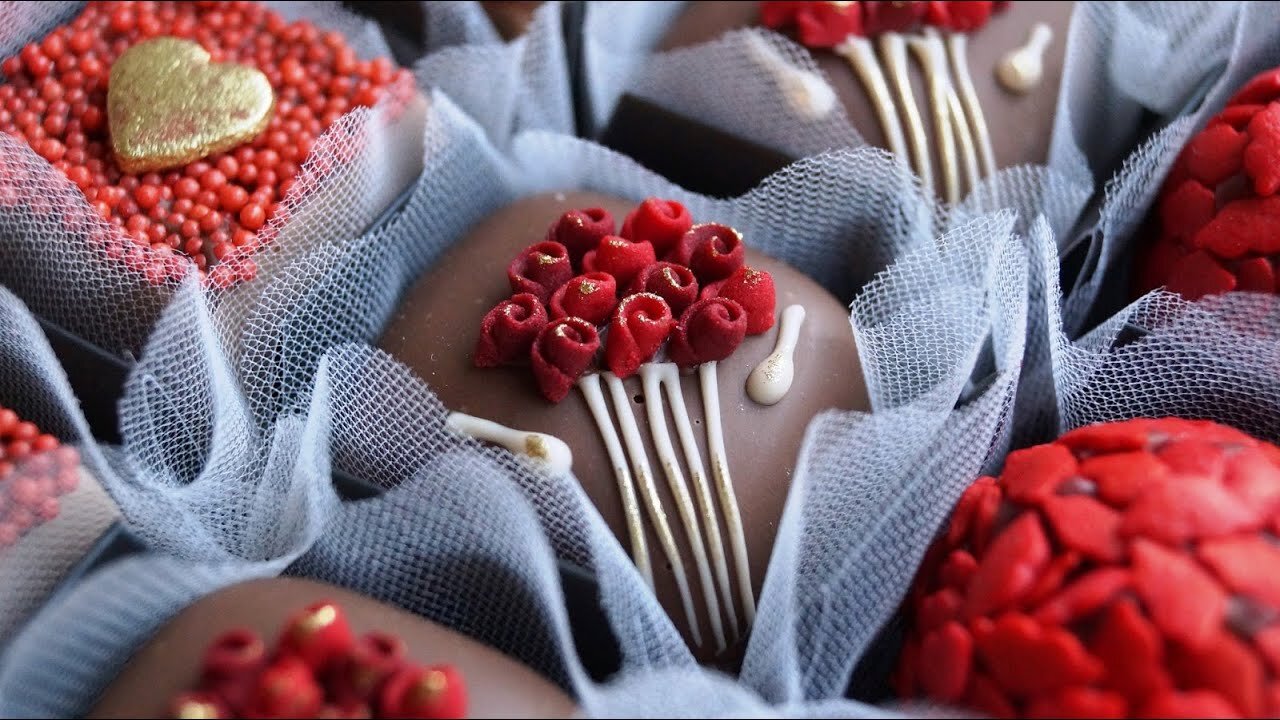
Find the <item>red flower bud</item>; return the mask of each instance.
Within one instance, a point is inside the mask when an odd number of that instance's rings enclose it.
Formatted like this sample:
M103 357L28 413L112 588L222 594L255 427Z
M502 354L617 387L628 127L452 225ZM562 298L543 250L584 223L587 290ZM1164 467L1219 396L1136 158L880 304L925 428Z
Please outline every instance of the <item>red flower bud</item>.
M601 272L590 272L576 277L560 287L553 295L549 304L551 320L567 317L578 317L597 325L606 321L617 305L617 288L615 279L609 274Z
M573 384L589 367L600 346L600 338L594 325L580 318L569 317L550 322L539 334L532 347L531 353L532 369L542 394L552 402L559 402L567 396Z
M633 279L628 294L645 293L652 293L664 299L674 315L679 315L698 298L698 283L691 270L684 266L669 262L661 261L648 266Z
M873 37L886 32L905 32L913 29L923 20L928 7L928 2L912 1L864 0L860 3L863 10L863 21L866 35Z
M587 272L599 271L612 275L619 286L626 286L640 270L657 260L653 246L647 241L631 241L621 237L609 235L602 238L597 248L584 256L583 269Z
M718 296L736 301L748 315L747 332L750 336L760 334L773 327L776 302L776 293L771 275L767 272L743 266L721 284L718 289Z
M831 48L843 43L849 36L863 36L863 11L860 2L845 3L776 1L761 3L761 19L766 26L775 29L795 24L797 38L806 46L812 48Z
M227 631L215 639L205 653L202 665L201 686L206 689L216 691L230 708L243 707L255 685L254 678L266 663L266 648L261 639L251 630L242 628Z
M314 716L320 709L323 703L323 690L317 682L306 662L298 656L286 654L273 661L257 678L247 698L243 715L247 717L264 718L293 718Z
M695 226L686 233L668 260L689 267L701 284L705 285L728 277L744 264L745 251L740 234L734 229L724 225L708 223Z
M584 255L597 247L601 238L614 233L615 221L611 214L603 208L589 208L566 212L548 229L547 240L557 242L566 248L574 266L579 268Z
M711 298L698 300L685 311L672 334L668 350L669 358L682 367L689 367L712 361L722 360L730 356L745 337L747 329L747 315L738 302L725 298Z
M307 607L289 622L277 643L280 652L298 657L312 670L320 672L336 660L349 653L355 644L355 639L344 612L336 604L329 602L318 602Z
M987 23L995 9L996 3L989 0L959 0L939 1L926 2L927 7L923 18L927 24L949 30L961 32L972 32L982 28Z
M385 680L406 664L404 643L397 637L383 633L371 633L360 638L350 654L329 677L330 682L326 684L331 698L343 707L374 704Z
M627 296L622 300L614 314L607 338L605 356L607 365L614 374L624 379L634 374L641 364L651 359L666 340L675 323L670 308L661 297L648 293Z
M635 241L646 241L652 245L657 256L663 256L676 246L679 240L692 225L692 219L687 209L679 202L651 197L645 200L625 218L621 232L622 237Z
M551 241L545 241L530 246L522 251L508 266L508 277L513 293L531 293L544 304L556 289L574 275L568 252L564 245Z
M463 676L449 664L429 667L406 667L391 677L383 688L379 705L379 716L386 718L416 718L439 719L465 717L467 710L467 691Z
M545 327L548 321L546 310L537 297L529 293L521 293L499 303L486 314L481 323L481 333L473 354L473 361L476 367L493 367L514 362L525 357L538 333Z
M170 706L170 715L175 718L231 718L236 716L216 694L208 692L185 692L176 696Z

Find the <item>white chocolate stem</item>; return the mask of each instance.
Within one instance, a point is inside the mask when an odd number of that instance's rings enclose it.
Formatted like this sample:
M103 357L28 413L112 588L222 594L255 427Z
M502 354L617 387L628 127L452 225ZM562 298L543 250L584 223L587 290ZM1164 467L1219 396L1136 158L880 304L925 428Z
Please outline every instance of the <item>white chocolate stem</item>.
M907 148L893 99L873 47L868 39L856 36L851 36L834 48L835 52L845 58L850 64L860 79L868 93L881 123L889 150L902 162L908 163Z
M928 86L929 100L934 131L937 136L943 183L942 194L945 201L953 206L960 200L960 192L955 140L947 102L948 92L953 92L946 66L945 54L940 40L936 35L928 36L912 36L907 42L921 66ZM930 192L935 189L929 185Z
M459 412L451 412L446 420L446 427L457 433L501 446L518 455L523 455L544 466L547 471L553 474L562 474L571 471L573 459L571 450L565 442L553 436L541 433L522 431L488 420Z
M784 310L779 321L779 330L774 351L755 367L749 375L746 386L748 396L754 401L762 405L773 405L780 401L788 392L794 379L794 354L802 325L805 319L805 311L803 306L794 303Z
M713 361L699 365L700 384L704 407L708 448L714 477L734 557L745 623L749 627L754 623L755 602L740 511L736 499L730 475L721 419L718 383L717 363Z
M630 405L631 401L621 380L611 372L606 371L603 375L632 465L632 470L640 490L640 495L646 505L653 525L672 569L684 610L689 622L690 633L696 647L702 645L699 623L693 604L687 576L675 538L657 492L653 474L636 420Z
M795 67L761 36L755 33L748 33L746 48L751 58L768 72L794 110L807 119L816 120L827 116L836 107L838 100L833 89L820 74Z
M947 97L947 113L953 124L960 149L960 155L965 178L970 192L974 190L981 181L981 175L973 138L966 120L964 111L954 88L950 88Z
M675 384L675 394L679 396L679 378L676 366L670 363L648 363L638 368L642 383L648 420L657 458L665 473L692 551L718 652L723 651L726 646L720 607L707 558L707 554L698 517L667 426L662 390L662 386L668 379ZM718 541L718 531L711 516L708 530L715 530L712 548L720 566L724 564L723 553ZM683 419L688 424L688 419L673 411L676 425ZM703 523L709 520L704 514Z
M598 374L589 374L581 378L578 383L603 440L620 492L633 561L650 588L655 587L650 558L633 481L619 437L612 422L602 390Z
M900 33L888 32L880 36L880 49L888 75L896 92L898 105L906 122L913 166L925 187L932 188L934 184L932 168L932 159L921 115L913 94L907 68L906 42Z
M996 66L996 77L1004 88L1013 93L1025 94L1039 85L1043 77L1043 55L1053 39L1053 32L1050 26L1040 21L1034 25L1025 45L1011 50L1005 54Z
M988 127L972 79L967 60L967 36L962 33L950 33L946 39L952 70L962 103L975 139L984 178L995 174L997 168Z

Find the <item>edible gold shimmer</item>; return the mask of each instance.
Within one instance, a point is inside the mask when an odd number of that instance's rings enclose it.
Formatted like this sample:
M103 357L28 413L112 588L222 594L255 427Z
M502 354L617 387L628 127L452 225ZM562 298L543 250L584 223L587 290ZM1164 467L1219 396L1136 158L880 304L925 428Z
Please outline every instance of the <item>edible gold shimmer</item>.
M179 167L252 140L268 126L276 98L266 76L256 68L237 64L210 64L210 54L197 43L173 37L160 37L131 46L111 67L107 101L107 112L112 144L120 170L133 174Z
M195 701L188 701L183 703L176 709L175 716L181 720L213 720L221 717L216 706L212 704Z
M589 295L596 291L599 288L595 282L588 280L582 280L579 285L579 291L581 295Z
M549 450L543 438L538 435L528 435L525 440L525 454L533 458L544 460L549 459Z
M337 618L337 610L333 605L325 604L316 609L301 620L298 626L299 630L305 633L313 633L333 623Z

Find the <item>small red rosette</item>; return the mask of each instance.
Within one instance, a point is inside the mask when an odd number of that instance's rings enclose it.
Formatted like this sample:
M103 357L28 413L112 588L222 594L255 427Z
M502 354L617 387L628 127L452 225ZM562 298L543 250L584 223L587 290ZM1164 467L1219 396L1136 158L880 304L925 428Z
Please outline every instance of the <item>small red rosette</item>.
M656 261L655 248L647 241L634 241L618 236L609 235L602 238L596 249L587 253L583 260L583 271L588 272L603 272L613 276L619 287L626 287L641 270Z
M761 334L773 327L775 321L776 295L773 279L768 272L743 266L716 287L717 296L733 300L739 304L747 314L748 319L747 334L752 335Z
M549 228L546 240L560 243L567 249L574 267L580 267L581 261L584 255L598 246L599 242L604 236L615 234L615 220L607 210L602 208L574 209L564 214Z
M703 363L722 360L730 356L745 338L748 322L746 313L737 302L724 298L710 298L697 301L684 312L672 335L668 350L670 359L682 367L692 367Z
M495 367L524 359L537 336L549 321L546 310L537 297L528 293L521 293L501 302L487 313L481 323L481 331L473 355L473 361L476 367Z
M546 325L533 344L531 355L533 373L543 395L551 402L558 403L566 397L575 382L590 366L601 343L596 327L582 318L569 317L553 321Z
M675 323L671 310L663 299L656 294L642 293L628 296L620 302L611 322L606 342L605 358L606 364L615 375L624 379L635 373L641 364L653 358L671 333Z
M739 233L731 227L712 223L695 225L681 239L679 244L668 258L672 262L688 266L703 286L727 278L744 265L745 259L745 248Z
M617 286L614 277L604 272L590 272L575 277L563 285L552 295L549 305L551 320L572 316L584 319L594 324L599 325L607 321L617 304Z
M545 303L557 288L570 279L574 273L567 249L562 244L552 241L543 241L525 249L508 265L508 277L513 294L528 293L533 295L541 302Z
M685 266L670 262L660 261L645 268L632 281L628 294L645 293L652 293L665 300L673 315L678 316L698 298L699 285L691 270Z
M621 232L622 237L635 241L646 241L652 245L657 256L665 256L692 225L692 219L687 209L679 202L651 197L645 200L625 218Z

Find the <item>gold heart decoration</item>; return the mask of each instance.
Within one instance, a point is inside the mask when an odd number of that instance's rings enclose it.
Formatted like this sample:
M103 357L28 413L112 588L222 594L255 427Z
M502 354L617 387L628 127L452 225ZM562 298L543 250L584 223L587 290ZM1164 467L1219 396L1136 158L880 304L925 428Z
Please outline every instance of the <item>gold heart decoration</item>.
M172 37L160 37L137 44L121 55L111 67L107 101L107 112L112 144L120 170L130 174L175 168L250 141L266 128L276 100L267 77L254 67L229 63L213 64L207 51L195 42Z

